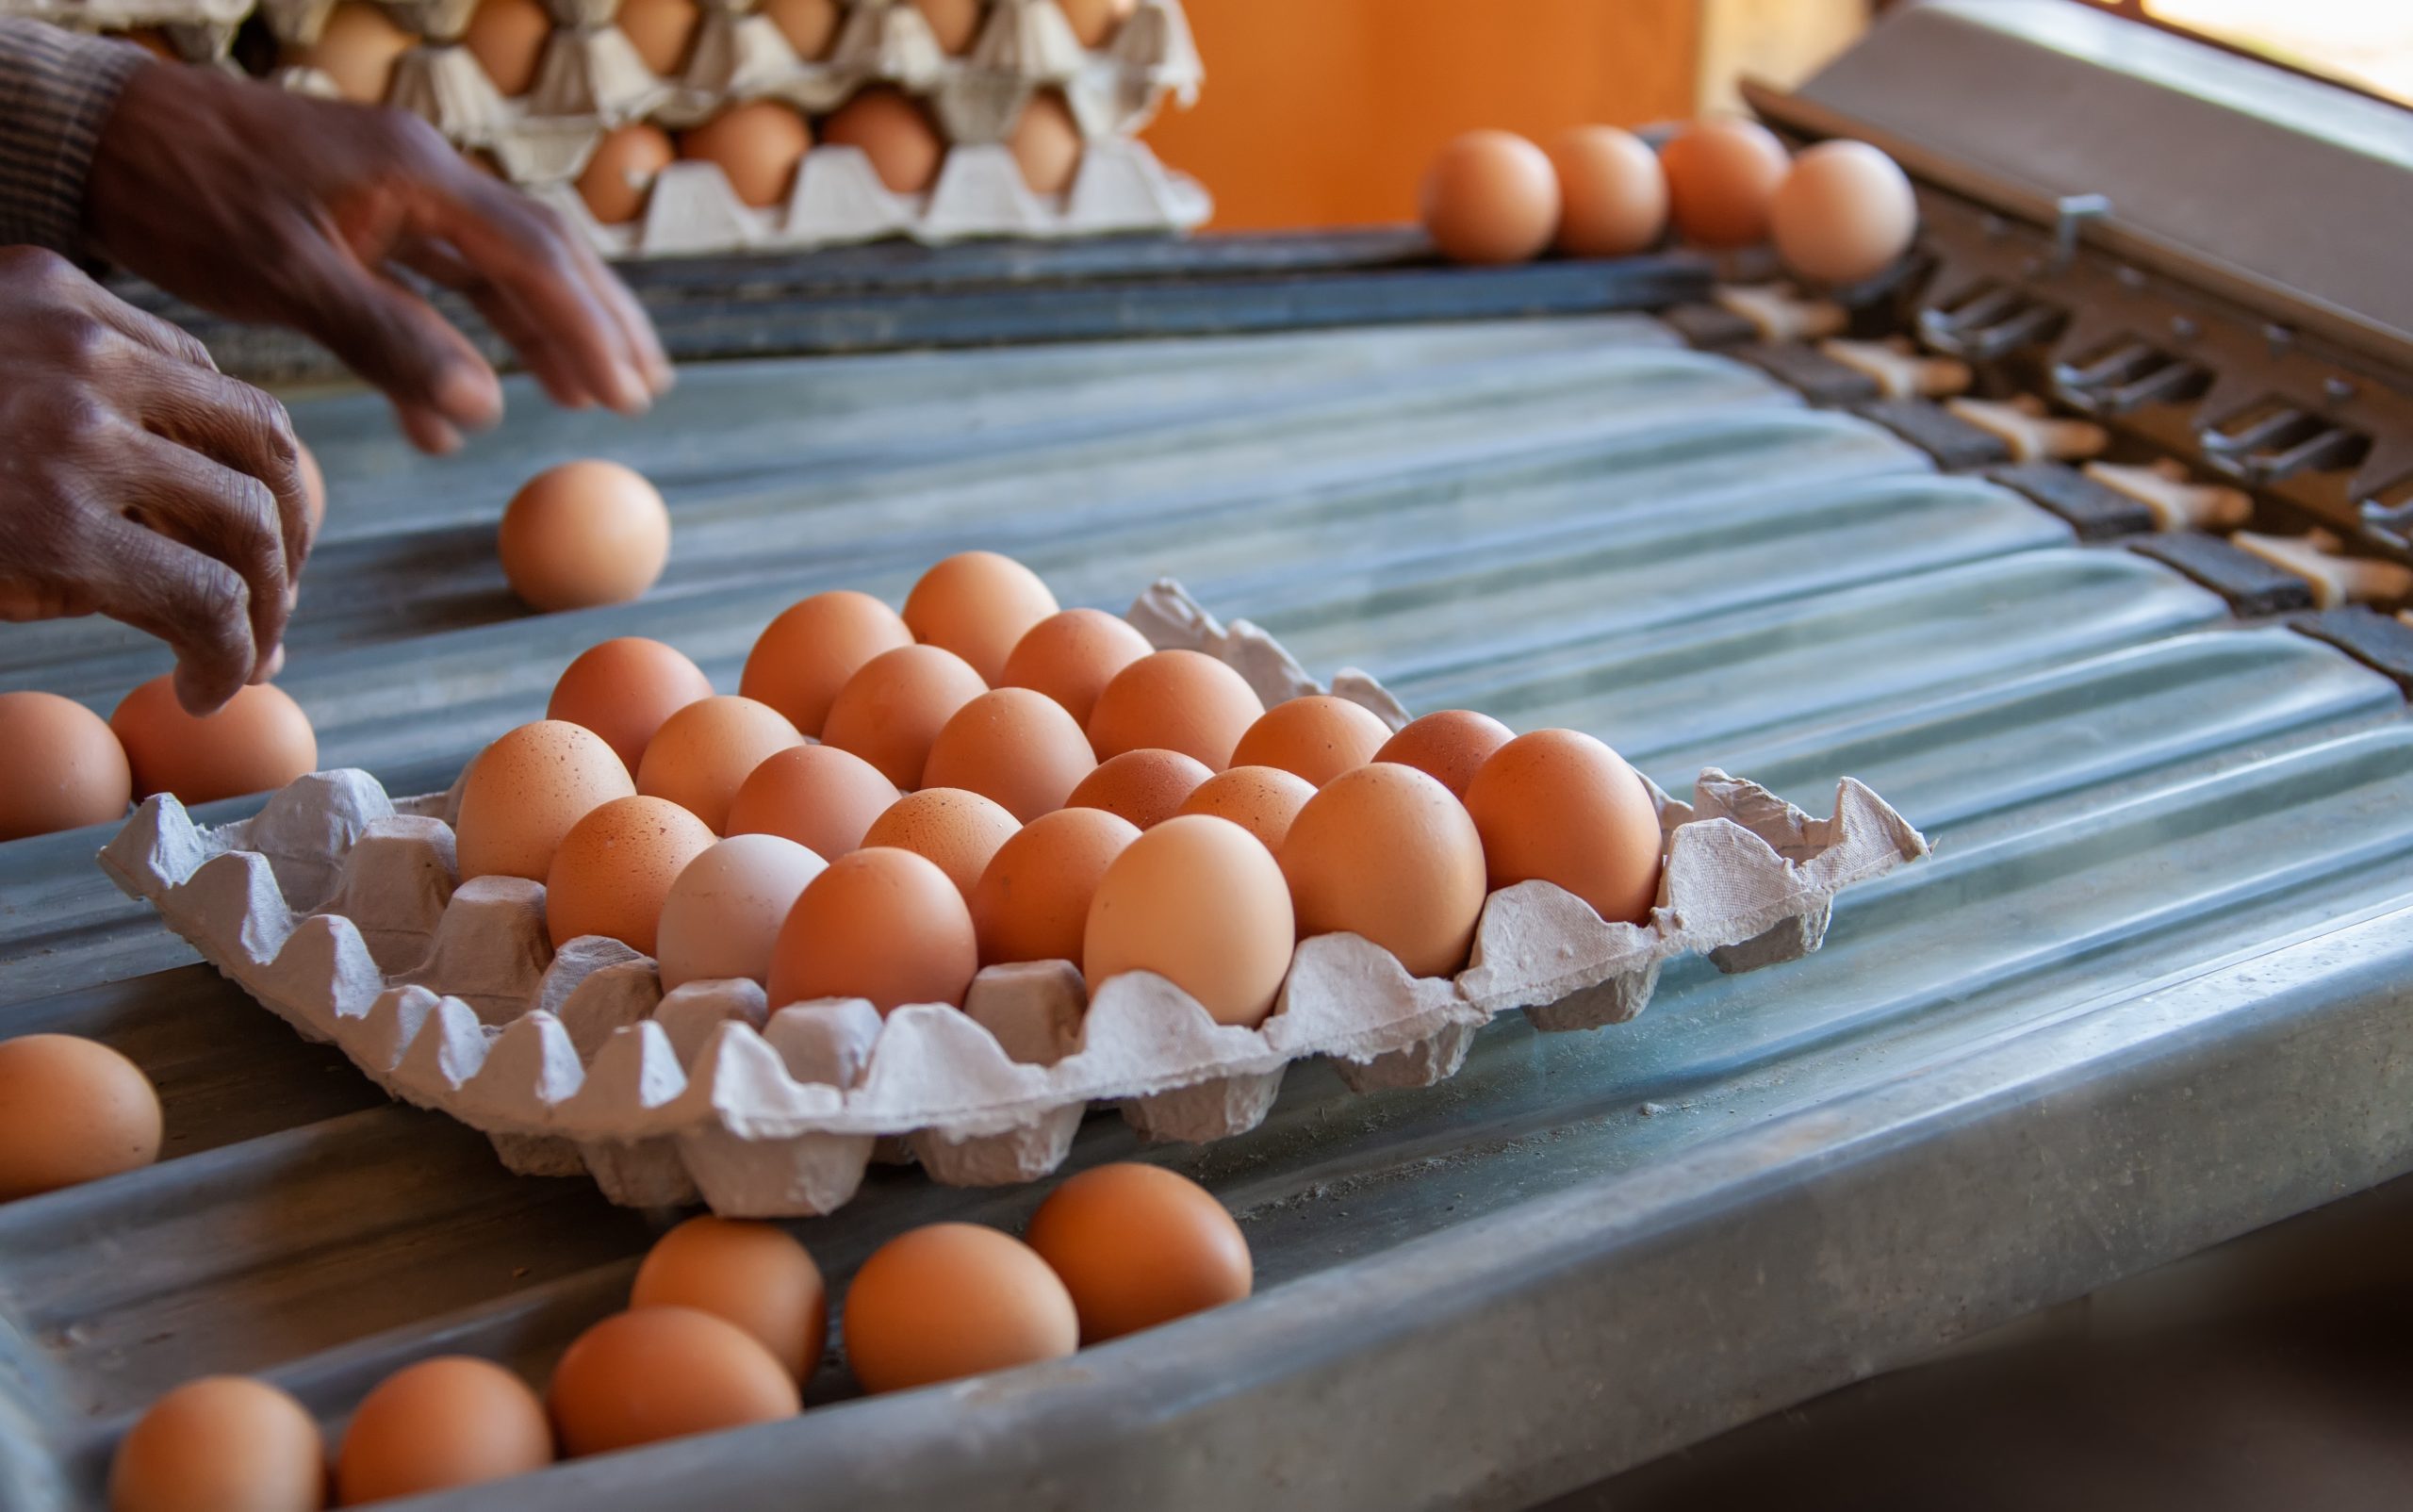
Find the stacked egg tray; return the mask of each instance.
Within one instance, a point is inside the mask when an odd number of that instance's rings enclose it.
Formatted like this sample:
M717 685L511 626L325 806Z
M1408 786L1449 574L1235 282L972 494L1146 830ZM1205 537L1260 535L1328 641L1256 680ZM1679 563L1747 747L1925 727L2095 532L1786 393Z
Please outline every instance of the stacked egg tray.
M933 243L987 236L1042 238L1190 229L1207 219L1212 204L1197 183L1169 171L1134 136L1169 96L1193 101L1203 74L1180 0L1142 0L1099 50L1085 49L1056 0L992 0L970 48L949 56L912 0L850 0L827 58L804 60L753 0L707 0L680 75L657 77L613 23L619 0L546 0L557 25L526 96L505 99L459 40L474 8L472 0L379 0L401 25L428 40L399 59L386 103L426 118L460 149L487 153L508 179L554 205L609 256L627 257L811 247L899 236ZM625 226L599 223L571 186L608 130L639 120L676 129L698 125L732 105L771 98L819 116L868 87L892 86L925 103L950 145L935 183L918 196L891 191L859 148L826 144L807 152L785 204L761 210L743 204L717 164L681 160L655 175L642 216ZM1064 195L1042 197L1027 187L1007 140L1032 97L1059 90L1085 140L1081 166ZM270 27L290 48L315 41L335 0L261 0ZM332 94L333 83L308 68L280 73L287 88Z
M103 868L241 987L311 1040L333 1042L391 1095L446 1113L488 1135L504 1163L523 1175L590 1175L611 1201L638 1208L704 1202L725 1217L827 1214L851 1199L872 1161L915 1159L940 1183L982 1186L1034 1180L1059 1166L1092 1104L1114 1104L1145 1138L1204 1142L1248 1131L1267 1115L1289 1063L1321 1055L1354 1091L1429 1086L1454 1075L1485 1023L1517 1010L1544 1031L1593 1029L1632 1020L1648 1003L1666 961L1697 951L1729 973L1791 961L1819 947L1836 893L1927 854L1925 839L1866 786L1844 780L1830 817L1814 818L1753 783L1710 769L1688 805L1651 788L1662 824L1663 892L1648 924L1605 923L1590 907L1547 881L1520 882L1487 898L1468 966L1453 979L1412 978L1393 955L1353 934L1320 935L1299 945L1274 1012L1256 1029L1218 1025L1190 994L1151 973L1114 977L1091 998L1070 961L994 965L977 975L962 1006L906 1005L884 1016L862 999L773 1006L753 981L692 982L664 995L651 961L617 941L587 936L550 949L541 883L496 876L455 884L452 794L393 801L367 773L338 770L300 779L247 821L205 830L170 796L150 798L99 856ZM1158 583L1128 616L1156 648L1203 650L1239 670L1268 704L1324 689L1256 626L1218 624L1172 583ZM1370 678L1344 670L1331 688L1399 726L1405 711Z

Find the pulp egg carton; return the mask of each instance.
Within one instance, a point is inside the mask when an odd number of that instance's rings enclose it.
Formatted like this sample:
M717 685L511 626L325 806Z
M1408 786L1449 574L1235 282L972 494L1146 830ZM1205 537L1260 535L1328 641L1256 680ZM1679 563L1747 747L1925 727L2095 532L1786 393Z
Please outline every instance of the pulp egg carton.
M949 57L912 0L849 0L829 58L803 60L754 0L708 0L680 77L655 76L612 21L618 0L549 0L558 22L528 94L506 99L458 41L475 0L381 0L403 26L431 40L399 59L386 103L427 118L456 146L490 153L510 180L550 202L609 257L815 247L900 235L932 244L985 235L1042 238L1193 229L1211 214L1211 201L1196 181L1170 171L1132 137L1169 95L1192 102L1204 74L1180 0L1144 0L1100 50L1084 49L1056 0L994 0L971 48ZM927 193L902 196L887 189L858 149L831 146L808 151L786 204L762 210L741 203L715 164L679 161L656 176L644 215L631 225L599 223L571 187L605 131L642 119L676 129L698 124L730 105L768 97L822 115L869 85L892 85L924 101L951 146L938 180ZM1030 98L1045 89L1061 90L1085 140L1084 161L1066 194L1043 197L1029 190L1006 142ZM294 46L313 42L337 0L261 0L273 31ZM291 67L278 75L288 89L332 94L323 74Z
M223 59L240 24L253 10L253 0L0 0L0 15L38 20L79 32L118 34L156 28L163 33L180 57L189 62L209 63Z
M1697 950L1731 973L1792 960L1819 947L1837 892L1927 854L1924 838L1868 788L1846 779L1830 817L1812 817L1753 783L1708 769L1689 805L1656 790L1666 868L1660 903L1648 924L1607 923L1573 896L1540 880L1501 889L1486 902L1469 965L1453 979L1414 978L1391 954L1353 934L1302 942L1272 1014L1256 1029L1219 1025L1186 992L1152 973L1117 976L1092 996L1069 961L989 966L962 1005L906 1005L884 1016L862 999L772 1004L753 981L693 982L665 995L650 959L600 936L550 947L542 884L501 876L456 881L452 795L392 800L368 774L343 769L299 779L248 821L204 830L170 797L152 797L101 853L101 865L225 974L309 1039L333 1042L388 1093L483 1130L518 1173L591 1176L612 1201L639 1208L703 1202L726 1217L827 1214L850 1199L875 1159L913 1158L942 1183L992 1186L1037 1179L1059 1166L1092 1105L1112 1104L1148 1139L1207 1142L1248 1131L1267 1115L1290 1063L1323 1056L1356 1091L1434 1085L1457 1072L1482 1026L1513 1011L1548 1031L1593 1030L1630 1020L1646 1007L1665 961ZM1158 583L1128 616L1154 645L1204 650L1239 670L1269 704L1321 689L1269 635L1243 621L1223 627L1171 583ZM1343 671L1331 688L1400 725L1405 714L1370 677Z

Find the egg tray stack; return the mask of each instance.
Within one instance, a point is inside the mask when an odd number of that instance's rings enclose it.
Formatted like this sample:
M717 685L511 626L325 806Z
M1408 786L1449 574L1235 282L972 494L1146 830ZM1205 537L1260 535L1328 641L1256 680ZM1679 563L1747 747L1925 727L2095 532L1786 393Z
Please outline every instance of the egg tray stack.
M826 1214L850 1200L874 1159L915 1159L941 1183L978 1186L1031 1181L1058 1167L1091 1105L1112 1102L1145 1138L1204 1142L1247 1131L1266 1117L1290 1062L1322 1055L1357 1092L1433 1085L1456 1073L1483 1025L1515 1010L1542 1030L1593 1029L1632 1020L1648 1003L1664 962L1697 950L1731 973L1796 959L1819 947L1836 893L1927 854L1925 839L1863 784L1843 781L1831 817L1814 819L1754 784L1710 769L1688 806L1656 790L1665 863L1661 900L1649 924L1604 923L1586 904L1548 882L1525 881L1488 897L1467 968L1453 979L1415 978L1387 952L1354 935L1321 935L1300 944L1273 1014L1257 1029L1217 1025L1190 994L1151 973L1112 978L1092 1000L1069 961L989 966L977 976L962 1007L909 1004L884 1017L862 999L773 1006L752 981L693 982L664 995L651 961L615 940L588 936L550 949L542 884L509 877L454 882L453 794L395 801L361 771L322 772L290 784L251 820L205 830L170 797L152 797L100 855L102 867L238 984L312 1040L333 1041L389 1093L486 1132L506 1165L526 1175L591 1175L610 1200L636 1208L704 1202L725 1217ZM1156 647L1203 650L1240 671L1269 705L1321 689L1269 635L1243 621L1224 628L1169 582L1142 595L1128 617ZM1331 689L1402 725L1405 712L1370 678L1344 671Z
M476 0L378 0L402 26L428 40L399 59L386 102L431 121L459 148L488 153L508 179L554 205L607 256L626 257L812 247L900 236L933 243L987 236L1046 238L1191 229L1208 218L1212 203L1197 183L1166 169L1134 136L1170 95L1192 102L1204 75L1180 0L1141 0L1101 49L1086 50L1056 0L991 0L974 42L960 56L947 55L912 0L848 0L828 58L803 60L754 0L708 0L679 77L651 74L613 21L620 0L545 0L557 25L526 96L505 99L460 41ZM950 145L935 184L919 196L890 191L861 150L831 144L808 151L785 204L765 210L746 206L714 163L677 161L656 174L642 216L625 226L599 223L571 186L605 133L633 121L693 127L734 104L775 98L815 116L877 85L892 86L926 104ZM1034 95L1059 90L1085 140L1080 169L1063 196L1041 197L1026 186L1007 140ZM292 48L314 42L336 0L260 0L271 29ZM280 71L287 88L333 95L333 81L306 67Z

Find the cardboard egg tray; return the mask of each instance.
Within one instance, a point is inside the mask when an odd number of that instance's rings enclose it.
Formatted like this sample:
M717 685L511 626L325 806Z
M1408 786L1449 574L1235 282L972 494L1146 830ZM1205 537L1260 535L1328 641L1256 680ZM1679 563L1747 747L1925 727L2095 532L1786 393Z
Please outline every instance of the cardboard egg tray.
M1169 95L1193 101L1203 72L1180 0L1144 0L1102 49L1085 50L1055 0L993 0L973 45L959 57L945 54L912 0L845 0L845 16L827 59L803 60L752 0L707 0L684 71L675 79L652 74L613 22L618 0L548 0L558 25L525 97L504 98L458 40L475 0L381 0L401 25L429 40L399 59L386 103L427 118L457 146L489 153L511 181L552 204L606 255L621 257L810 247L901 236L933 243L981 236L1056 237L1194 228L1212 212L1206 191L1131 139ZM818 116L872 84L888 84L925 101L951 147L930 191L907 197L889 190L858 149L820 145L808 152L787 203L765 210L743 205L715 164L679 161L657 175L643 217L627 226L598 223L571 187L605 131L642 119L674 129L698 124L733 103L778 98ZM1006 142L1030 97L1046 89L1060 90L1085 139L1084 159L1070 190L1045 198L1029 190ZM290 45L313 42L337 0L260 0L272 31ZM277 77L288 89L333 94L332 82L309 68L287 68Z
M1925 839L1863 784L1843 781L1831 817L1814 818L1750 782L1710 769L1688 806L1656 790L1666 863L1661 902L1648 925L1606 924L1585 904L1545 881L1504 888L1486 901L1469 965L1454 979L1413 978L1390 954L1352 934L1301 943L1273 1014L1257 1029L1217 1025L1187 993L1151 973L1116 977L1091 998L1069 961L993 966L979 973L963 1006L907 1005L884 1017L862 999L772 1006L753 981L695 982L663 994L651 961L615 940L588 936L551 950L541 883L498 876L455 882L452 794L395 801L362 771L321 772L291 783L251 820L203 830L172 797L150 798L99 856L103 869L235 981L310 1040L332 1041L393 1096L449 1114L489 1135L505 1164L527 1175L590 1175L612 1201L638 1208L704 1202L727 1217L825 1214L849 1201L875 1158L911 1158L948 1185L1003 1185L1043 1177L1061 1162L1088 1109L1109 1102L1146 1138L1203 1142L1247 1131L1265 1117L1292 1061L1324 1056L1355 1091L1428 1086L1455 1074L1483 1025L1516 1010L1541 1030L1601 1029L1641 1012L1666 961L1698 950L1732 973L1796 959L1819 947L1836 893L1928 853ZM1128 617L1157 647L1202 649L1237 668L1270 704L1321 688L1267 634L1243 621L1223 627L1169 581L1142 595ZM1400 725L1405 714L1371 678L1344 671L1331 688Z
M81 32L120 34L156 28L164 33L172 47L187 62L208 63L223 59L238 26L254 8L254 0L0 0L0 15L36 20Z

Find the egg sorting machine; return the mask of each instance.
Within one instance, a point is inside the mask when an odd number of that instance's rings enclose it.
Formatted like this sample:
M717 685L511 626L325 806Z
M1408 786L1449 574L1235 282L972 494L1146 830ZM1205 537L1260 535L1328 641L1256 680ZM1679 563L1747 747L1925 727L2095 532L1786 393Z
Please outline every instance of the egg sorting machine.
M1367 666L1419 709L1459 705L1596 731L1672 787L1713 760L1812 803L1847 772L1883 790L1937 842L1935 858L1844 900L1820 955L1752 977L1675 969L1644 1019L1594 1036L1496 1025L1448 1085L1360 1099L1320 1068L1294 1075L1262 1129L1205 1150L1138 1150L1199 1176L1240 1214L1260 1266L1256 1300L1042 1368L866 1401L829 1371L801 1420L587 1463L431 1503L453 1508L1523 1506L1980 1329L2413 1169L2413 667L2399 608L2413 304L2390 265L2406 240L2413 117L2059 0L1946 1L1903 12L1769 117L1803 136L1846 129L1893 146L1922 180L1926 271L1842 312L1852 337L1907 336L1970 370L1918 367L1909 386L2043 395L2104 436L1880 391L1876 353L1765 336L1827 328L1836 311L1720 289L1680 260L1458 274L1391 265L1379 239L852 255L760 276L751 304L678 295L730 269L655 270L648 286L685 351L1124 335L1141 339L702 365L641 429L522 408L505 437L436 473L407 458L367 400L296 401L337 491L284 681L318 720L324 759L423 790L541 702L571 652L616 633L668 638L728 685L754 631L803 591L845 583L895 595L929 559L977 538L1030 561L1070 602L1118 603L1159 572L1273 630L1315 670ZM0 1032L71 1029L121 1044L162 1084L170 1156L152 1171L0 1208L0 1506L89 1504L112 1435L159 1389L210 1370L265 1372L337 1422L371 1382L413 1356L468 1350L541 1375L567 1337L621 1299L649 1226L575 1183L512 1179L468 1130L396 1106L209 975L91 867L96 833L0 846ZM577 616L519 617L486 545L501 499L538 465L600 448L660 480L678 516L678 560L646 602ZM836 1217L799 1226L837 1287L882 1237L942 1215L1018 1224L1041 1192L947 1191L896 1171ZM0 637L0 682L108 701L160 661L130 633L85 621ZM1086 1126L1075 1166L1136 1153L1119 1119ZM2187 490L2132 469L2159 456L2190 466Z

